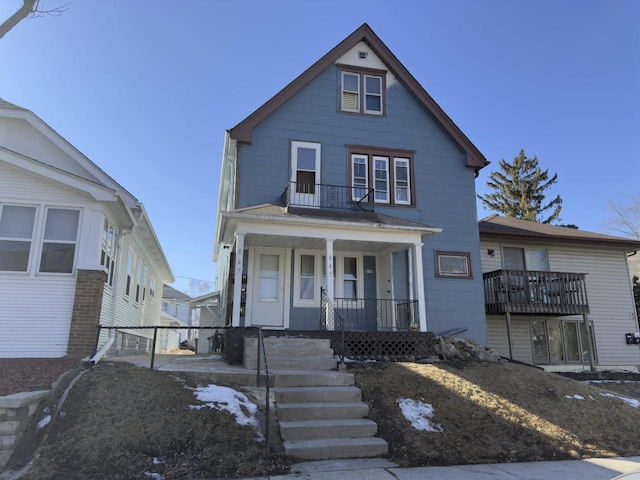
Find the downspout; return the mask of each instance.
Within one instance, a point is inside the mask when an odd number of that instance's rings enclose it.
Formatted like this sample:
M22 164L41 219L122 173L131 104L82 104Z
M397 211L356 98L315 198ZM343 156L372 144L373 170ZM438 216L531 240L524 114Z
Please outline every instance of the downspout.
M109 329L109 338L105 344L90 360L92 366L94 365L104 356L115 341L116 333L116 329ZM119 269L115 267L115 276L113 290L113 305L111 319L111 327L116 327L116 299L118 294L119 276ZM122 253L123 238L127 235L131 234L134 227L133 225L130 230L123 230L122 233L118 237L118 252Z

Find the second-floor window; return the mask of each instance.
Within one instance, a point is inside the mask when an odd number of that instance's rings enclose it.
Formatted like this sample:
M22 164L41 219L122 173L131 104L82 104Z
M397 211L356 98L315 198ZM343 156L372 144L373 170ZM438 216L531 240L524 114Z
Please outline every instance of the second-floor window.
M299 206L318 207L320 199L319 192L321 160L321 143L296 141L291 141L291 181L290 202L295 205Z
M355 202L363 200L367 201L366 197L372 188L374 192L373 197L375 203L397 205L414 205L412 182L413 178L412 166L413 160L413 154L409 151L390 151L368 147L349 146L350 155L349 182L351 189L351 200Z
M385 86L385 79L384 72L354 71L341 71L341 87L340 110L345 112L362 113L376 115L383 115L385 102L384 94Z
M132 249L128 249L127 266L126 277L125 294L128 298L131 293L132 280L134 267L135 255Z

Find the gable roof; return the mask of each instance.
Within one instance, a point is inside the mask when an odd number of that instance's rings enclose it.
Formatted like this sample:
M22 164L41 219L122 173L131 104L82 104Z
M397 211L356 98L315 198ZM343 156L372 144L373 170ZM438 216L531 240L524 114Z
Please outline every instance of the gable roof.
M242 143L252 143L253 128L297 93L318 75L360 42L365 42L414 96L427 111L431 113L444 129L460 146L466 153L468 166L480 169L489 164L485 157L464 134L444 111L426 91L366 23L365 23L279 92L245 119L230 130L231 138Z
M606 246L620 248L626 251L635 251L640 250L640 240L636 240L580 230L566 227L556 226L502 216L494 214L480 220L479 225L480 237L503 238L507 239L532 240L543 242L560 242L565 243Z
M89 175L82 177L90 181L98 180L102 185L115 191L122 195L130 208L136 208L139 202L138 199L117 182L96 164L78 150L68 141L39 117L31 111L0 98L0 117L12 118L25 120L33 128L41 134L81 166ZM33 159L42 163L46 163L45 159Z
M187 302L193 298L188 295L166 284L164 284L163 286L162 299L181 300Z

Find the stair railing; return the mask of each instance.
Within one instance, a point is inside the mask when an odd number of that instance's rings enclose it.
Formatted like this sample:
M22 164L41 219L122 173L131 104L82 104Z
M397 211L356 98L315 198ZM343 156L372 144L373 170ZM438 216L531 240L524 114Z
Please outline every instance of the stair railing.
M320 321L322 330L330 330L339 331L341 335L341 343L340 350L338 353L340 359L340 363L344 365L345 355L345 319L337 311L334 304L327 294L326 290L321 286L321 317Z
M258 326L257 359L257 387L260 387L261 354L264 362L265 378L265 407L266 411L265 416L266 416L265 425L265 438L267 454L267 460L270 455L270 376L264 343L264 337L262 327Z

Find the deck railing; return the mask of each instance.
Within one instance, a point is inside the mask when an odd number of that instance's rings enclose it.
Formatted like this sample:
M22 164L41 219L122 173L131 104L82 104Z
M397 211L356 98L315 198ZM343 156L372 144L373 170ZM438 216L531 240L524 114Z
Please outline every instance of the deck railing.
M507 270L498 270L483 274L486 314L499 314L507 312L540 315L572 315L589 313L589 307L584 273Z
M290 181L281 196L281 201L283 206L291 206L325 208L333 209L354 210L369 212L374 212L374 189L324 184L319 184L295 182Z

